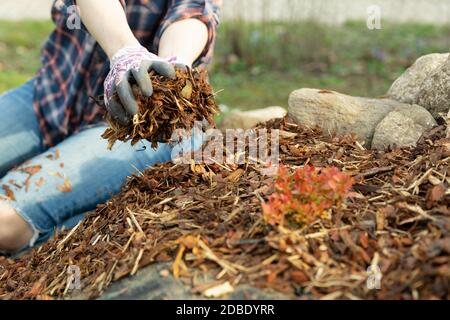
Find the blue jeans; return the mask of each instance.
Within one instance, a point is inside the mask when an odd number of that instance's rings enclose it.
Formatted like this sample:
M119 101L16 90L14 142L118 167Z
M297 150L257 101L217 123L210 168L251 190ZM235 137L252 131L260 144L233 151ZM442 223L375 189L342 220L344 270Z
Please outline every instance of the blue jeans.
M0 201L6 201L32 228L35 233L28 246L32 246L49 238L58 227L72 228L81 220L86 212L94 210L97 204L104 202L119 191L129 175L145 169L157 163L171 161L171 155L180 151L174 151L180 145L159 144L158 149L152 149L148 142L139 143L133 147L130 143L117 142L111 150L107 150L107 141L100 137L106 128L104 123L91 127L86 127L54 147L45 149L37 118L32 106L34 81L31 81L0 96ZM183 148L198 148L203 139L197 134L195 139L185 141ZM21 170L25 168L35 168L35 174L31 175Z

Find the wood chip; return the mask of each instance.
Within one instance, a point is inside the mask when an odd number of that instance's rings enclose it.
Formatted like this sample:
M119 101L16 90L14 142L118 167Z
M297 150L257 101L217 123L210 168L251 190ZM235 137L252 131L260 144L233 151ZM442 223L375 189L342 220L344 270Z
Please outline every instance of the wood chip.
M231 293L235 291L233 287L228 280L224 283L208 289L203 292L203 295L208 298L218 298Z

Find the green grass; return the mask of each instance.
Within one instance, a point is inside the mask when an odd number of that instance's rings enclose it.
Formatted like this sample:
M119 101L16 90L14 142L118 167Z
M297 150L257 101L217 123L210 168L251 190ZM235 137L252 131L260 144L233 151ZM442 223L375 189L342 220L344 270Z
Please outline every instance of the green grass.
M364 21L351 22L339 27L322 25L309 20L309 22L291 22L258 24L242 22L222 25L218 34L214 71L211 76L212 82L216 89L225 89L218 97L219 101L233 107L254 108L272 105L286 106L289 93L293 90L304 87L326 88L354 95L375 97L383 95L398 76L420 56L434 52L448 52L450 47L450 26L440 26L417 24L383 24L383 30L368 30Z
M260 24L239 22L222 24L219 31L215 58L210 75L212 83L216 91L221 91L218 96L218 101L233 108L251 109L273 105L287 106L287 99L290 92L301 87L327 88L349 94L363 96L378 96L384 94L392 82L417 58L430 52L448 52L450 45L450 26L439 26L415 24L390 25L385 23L382 30L375 31L366 29L365 22L352 22L339 27L320 25L314 22L289 22ZM33 76L39 67L40 47L52 28L52 22L12 22L0 21L0 92L18 86Z
M0 21L0 92L10 89L19 85L31 78L39 68L40 64L40 48L45 39L48 35L52 28L52 23L48 22L24 21L26 22L10 22Z

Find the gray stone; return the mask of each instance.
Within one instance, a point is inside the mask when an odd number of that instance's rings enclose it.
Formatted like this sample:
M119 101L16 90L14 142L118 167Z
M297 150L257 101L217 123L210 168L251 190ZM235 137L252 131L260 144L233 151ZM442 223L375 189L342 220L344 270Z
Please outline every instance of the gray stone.
M427 78L433 74L438 68L442 66L449 56L449 54L438 54L436 53L423 56L416 60L416 62L401 75L392 85L388 92L389 97L398 101L412 104L417 102L417 97L419 92L419 88L425 80Z
M374 99L348 96L334 91L313 89L299 89L290 94L288 112L290 116L296 123L309 127L319 126L327 132L340 134L351 133L355 133L357 138L363 142L366 147L370 147L375 131L376 126L392 111L396 111L403 115L407 116L415 123L427 129L432 128L436 123L430 113L423 108L417 105L406 104L390 99Z
M415 146L417 142L426 129L414 121L403 113L395 111L388 114L376 127L372 143L372 148L374 149L383 150L388 147L394 148L397 147L402 147Z
M388 97L404 103L418 104L431 112L434 117L437 117L439 112L447 112L450 108L450 53L440 54L436 53L427 55L420 58L393 83L387 94Z
M447 113L450 109L450 55L446 62L439 68L431 76L427 77L420 87L417 99L417 103L427 109L435 117L439 116L439 113Z
M233 110L226 114L224 116L219 126L224 129L249 129L255 127L258 123L262 123L277 118L282 118L286 115L287 111L283 108L278 106L274 106L270 107L253 110L245 111L237 110Z

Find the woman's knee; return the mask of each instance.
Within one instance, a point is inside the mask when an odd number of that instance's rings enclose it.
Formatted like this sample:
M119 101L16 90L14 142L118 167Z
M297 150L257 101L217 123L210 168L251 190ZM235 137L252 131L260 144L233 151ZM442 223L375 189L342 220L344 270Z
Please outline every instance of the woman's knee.
M0 251L14 252L22 248L28 244L31 239L33 235L33 231L30 225L11 207L4 202L0 202Z

